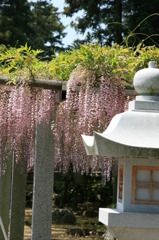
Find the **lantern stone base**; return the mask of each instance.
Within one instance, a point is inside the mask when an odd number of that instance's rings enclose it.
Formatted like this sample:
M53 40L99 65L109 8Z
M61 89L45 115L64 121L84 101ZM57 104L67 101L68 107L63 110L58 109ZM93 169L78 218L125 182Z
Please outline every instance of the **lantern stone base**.
M142 213L126 212L119 212L118 210L114 209L104 208L100 208L99 211L99 221L105 225L107 226L107 228L111 235L119 240L158 240L159 238L159 214Z

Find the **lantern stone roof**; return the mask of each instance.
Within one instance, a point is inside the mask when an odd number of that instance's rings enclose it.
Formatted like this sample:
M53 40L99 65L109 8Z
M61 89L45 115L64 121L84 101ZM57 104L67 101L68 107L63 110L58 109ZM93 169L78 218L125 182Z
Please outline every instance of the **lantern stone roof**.
M128 111L118 114L113 118L108 127L103 133L94 132L93 136L88 136L82 135L83 140L86 151L88 155L108 156L113 157L159 157L159 69L154 69L154 63L150 61L150 67L147 69L143 69L139 71L135 74L134 81L134 85L136 92L141 95L136 97L136 100L130 102Z

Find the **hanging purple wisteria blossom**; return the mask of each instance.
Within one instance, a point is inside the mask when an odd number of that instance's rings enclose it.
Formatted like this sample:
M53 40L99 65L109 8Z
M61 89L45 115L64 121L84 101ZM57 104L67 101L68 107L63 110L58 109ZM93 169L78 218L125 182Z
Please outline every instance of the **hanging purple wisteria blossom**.
M67 90L66 101L59 104L56 115L56 125L55 132L56 138L55 147L56 151L55 158L55 168L59 169L63 172L66 173L71 162L72 164L74 172L87 173L93 172L98 170L102 171L105 176L110 177L110 173L113 165L112 159L86 156L86 153L82 141L81 134L92 135L93 131L103 132L107 127L113 116L125 110L125 107L127 103L127 99L125 96L125 86L121 82L120 75L114 79L108 71L107 71L100 76L97 76L91 72L80 66L71 74L71 75L67 85ZM76 89L80 87L79 91Z
M4 174L6 167L6 163L8 156L14 152L15 162L20 165L22 174L27 163L28 168L32 167L34 161L35 129L37 125L44 121L47 125L49 122L49 120L54 111L55 107L55 92L51 90L47 90L32 88L28 86L16 86L12 87L8 86L3 86L0 90L0 174Z

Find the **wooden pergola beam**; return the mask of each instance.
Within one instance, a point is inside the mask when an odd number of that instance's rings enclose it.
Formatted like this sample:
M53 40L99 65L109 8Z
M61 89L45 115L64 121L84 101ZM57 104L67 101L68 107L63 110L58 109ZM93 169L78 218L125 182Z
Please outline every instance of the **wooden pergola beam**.
M33 198L32 223L32 234L31 239L34 240L51 240L52 210L53 173L54 165L54 136L52 132L51 128L46 128L42 122L41 125L37 127L36 131L35 148L34 182ZM9 225L9 234L10 232L9 240L14 240L18 238L18 240L23 240L24 223L26 191L27 169L27 165L26 168L25 174L21 175L19 169L15 163L14 154L11 154L8 160L7 165L7 171L5 176L1 176L0 183L0 206L4 206L0 208L0 216L2 219L6 233ZM28 83L31 87L56 90L58 92L58 96L57 102L62 100L62 93L64 93L63 99L65 99L65 94L67 90L67 81L47 80L39 80L35 79L30 83ZM6 85L11 87L16 86L13 84L9 84L9 77L0 76L0 85L2 86ZM137 95L134 89L126 86L125 91L126 96L133 96ZM80 86L75 87L75 91L80 92ZM0 228L0 239L3 237ZM6 192L6 182L8 185Z
M62 89L62 81L52 80L40 80L42 79L38 80L36 79L32 81L29 85L32 87L47 89L60 90ZM9 83L9 78L1 76L0 77L0 85L4 85ZM15 84L11 84L12 86Z
M34 79L29 85L32 87L47 89L62 90L64 92L68 91L67 90L67 81L50 80L46 80L38 79L40 80ZM133 87L125 87L125 92L127 96L136 96L137 94ZM0 77L0 85L3 85L8 83L9 82L9 78L1 76ZM80 86L77 86L74 90L78 92L80 90Z

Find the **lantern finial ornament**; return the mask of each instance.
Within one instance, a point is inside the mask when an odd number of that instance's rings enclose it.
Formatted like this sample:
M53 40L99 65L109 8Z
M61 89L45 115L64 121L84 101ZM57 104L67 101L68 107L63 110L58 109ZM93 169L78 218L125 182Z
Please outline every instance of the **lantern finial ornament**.
M135 74L134 79L134 87L136 91L139 95L150 95L152 96L159 95L159 69L155 68L156 66L156 65L155 61L151 61L150 63L149 61L149 68L145 68L140 70Z

